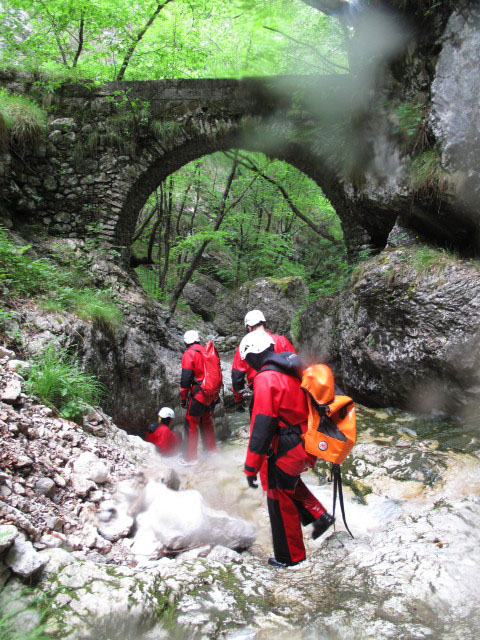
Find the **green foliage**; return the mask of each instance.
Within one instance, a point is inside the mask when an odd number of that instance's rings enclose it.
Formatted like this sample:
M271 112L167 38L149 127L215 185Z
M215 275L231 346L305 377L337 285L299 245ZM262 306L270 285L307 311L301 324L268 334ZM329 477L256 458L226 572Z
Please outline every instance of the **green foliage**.
M17 323L13 321L13 316L11 312L0 307L0 338L7 346L20 347L23 342L23 335Z
M47 405L57 410L63 418L79 421L86 409L98 403L104 388L93 376L86 373L67 349L61 347L53 342L37 357L30 371L26 385L28 392L37 396Z
M393 133L396 134L405 151L409 153L420 153L432 146L433 139L428 122L428 110L425 104L417 99L399 103L393 109ZM420 93L419 98L423 99L423 95Z
M394 112L396 123L392 131L410 138L416 134L421 123L424 117L424 105L417 102L402 102L396 106Z
M0 226L0 289L5 296L39 296L44 308L56 311L69 311L82 318L92 321L103 328L112 332L121 324L123 316L115 301L112 290L94 288L89 275L90 257L58 243L52 253L52 259L42 258L35 259L30 255L31 245L18 246L8 237L5 229Z
M424 245L425 246L419 245L411 248L408 255L409 256L408 263L416 272L423 273L432 270L442 270L449 265L453 264L459 258L455 254L444 249L439 249Z
M88 155L95 157L97 153L100 140L100 136L99 131L95 129L88 134L85 147L85 150Z
M306 4L284 0L253 2L247 7L243 0L233 0L227 3L216 0L173 0L156 14L158 3L152 0L137 0L134 4L123 0L68 0L6 0L0 4L0 64L21 66L27 69L51 74L54 79L77 81L84 78L100 81L116 79L125 60L130 56L124 79L152 79L186 77L238 77L242 75L271 75L285 73L321 73L332 70L331 62L346 64L346 52L343 33L337 20L326 16ZM281 33L269 31L265 27L276 29Z
M417 191L425 190L428 191L436 191L442 187L442 183L447 175L446 171L442 167L439 154L437 150L425 151L412 159L409 169L409 176L411 188Z
M153 120L151 124L151 129L157 139L161 142L166 143L175 140L175 139L181 131L182 129L181 123L176 121L168 120Z
M98 291L91 289L86 289L80 290L69 287L61 287L53 297L44 297L41 302L43 308L49 311L62 311L67 310L79 317L92 322L98 326L112 333L122 324L123 314L113 300L111 294L108 290L102 291Z
M20 295L27 296L48 291L52 283L58 283L58 276L55 266L43 259L34 259L28 255L31 245L19 246L9 239L4 228L0 227L0 285L3 295Z
M328 294L335 290L346 280L351 269L347 264L341 229L337 215L319 187L305 175L283 162L269 159L258 153L242 153L243 165L238 166L226 203L227 212L219 230L213 230L232 160L220 152L185 166L171 177L161 190L163 195L153 194L140 217L139 224L148 221L134 247L135 256L141 257L145 254L153 232L155 266L138 266L137 274L146 291L156 298L163 300L179 281L202 243L209 243L196 272L207 274L230 288L259 277L271 277L277 280L297 276L303 277L313 294ZM332 235L339 243L335 244L321 237L295 215L284 197L277 187L247 168L250 161L262 172L285 189L292 201L316 225ZM164 266L165 222L170 215L169 266L165 287L160 286L161 276ZM172 200L172 213L163 210L160 217L147 217L170 192Z
M0 640L53 640L52 636L46 632L45 618L53 600L51 593L40 595L32 598L32 590L25 588L14 596L8 597L3 596L0 600ZM23 614L28 614L33 611L37 611L41 612L39 623L32 630L26 631L21 620Z
M6 148L9 141L23 149L33 146L39 141L42 136L45 129L46 121L46 115L42 109L31 100L21 95L11 94L4 89L0 89L0 148Z

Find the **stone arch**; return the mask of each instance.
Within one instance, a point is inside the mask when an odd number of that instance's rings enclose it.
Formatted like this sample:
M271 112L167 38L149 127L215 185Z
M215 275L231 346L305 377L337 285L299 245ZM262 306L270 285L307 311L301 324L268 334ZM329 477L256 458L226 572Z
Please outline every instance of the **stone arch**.
M275 144L272 144L268 123L264 125L257 120L246 126L242 120L227 119L210 122L206 119L199 121L197 116L193 128L191 121L165 143L151 143L134 165L126 168L127 178L120 176L120 182L128 186L124 193L123 203L116 217L116 223L113 229L113 241L117 245L125 248L125 258L129 258L131 240L133 236L138 216L148 197L161 182L183 166L203 156L233 148L264 153L270 157L285 161L304 173L320 186L339 216L348 249L372 244L372 237L358 222L349 209L341 182L332 170L306 146L288 141L286 135L281 140L275 133Z

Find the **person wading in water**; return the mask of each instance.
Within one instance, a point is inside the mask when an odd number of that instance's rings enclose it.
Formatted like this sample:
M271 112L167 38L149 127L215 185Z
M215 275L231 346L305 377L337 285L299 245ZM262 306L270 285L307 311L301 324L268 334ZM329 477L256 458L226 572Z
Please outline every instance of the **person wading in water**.
M206 355L205 348L201 345L199 335L196 330L190 330L184 333L184 340L186 347L181 363L182 370L181 375L180 390L181 406L187 409L185 419L184 458L178 461L183 465L189 465L196 464L197 460L198 430L200 430L204 448L209 451L213 451L217 449L212 416L215 404L218 399L218 393L213 398L202 390L202 385L205 375L205 363Z
M305 394L300 385L301 377L301 361L295 353L274 353L274 339L265 331L253 331L245 336L240 343L240 357L258 372L254 379L254 400L250 428L250 436L244 469L250 488L258 488L257 476L259 472L262 486L267 495L267 501L273 539L274 557L267 560L270 565L281 568L295 565L304 560L306 556L301 526L313 523L312 538L317 538L331 526L335 520L301 480L300 474L315 464L317 458L305 451L300 434L307 431L308 408Z
M162 407L158 414L158 424L149 425L145 439L156 446L158 452L165 456L171 456L176 454L180 449L182 440L180 435L174 432L172 426L172 422L175 415L173 410L168 407Z
M246 379L248 388L253 390L253 381L257 373L257 371L241 358L239 347L235 351L231 375L236 411L244 412L244 394L246 390L245 379ZM267 325L265 317L261 310L256 309L248 312L245 316L244 322L247 332L258 331L256 330L265 331L271 337L274 343L274 351L278 353L285 352L297 353L291 342L285 336L273 334L266 329ZM253 398L249 408L251 412L253 404Z

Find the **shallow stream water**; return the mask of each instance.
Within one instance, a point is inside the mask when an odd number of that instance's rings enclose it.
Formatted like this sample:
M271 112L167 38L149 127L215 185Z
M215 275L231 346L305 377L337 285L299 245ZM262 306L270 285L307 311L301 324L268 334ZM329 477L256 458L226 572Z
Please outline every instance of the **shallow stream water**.
M246 592L244 624L228 631L228 622L213 634L234 640L282 638L358 640L364 638L477 638L480 628L472 616L480 613L480 563L476 549L480 540L480 431L473 426L438 418L419 417L397 410L376 410L358 407L358 443L343 469L347 521L356 539L349 538L338 511L335 528L316 541L311 540L309 526L303 530L308 558L305 563L285 570L272 569L265 564L272 551L268 516L263 491L248 488L242 472L248 432L248 414L228 414L233 437L221 444L218 454L201 457L198 465L182 472L185 486L199 489L210 505L255 522L258 527L257 541L244 556L243 580ZM328 481L328 466L320 461L317 471L304 474L304 481L330 512L332 507L332 488ZM184 623L196 625L187 614L179 619Z
M137 556L137 566L104 564L74 557L61 549L44 550L50 559L50 572L41 588L51 588L52 582L61 586L52 625L67 622L68 633L55 636L67 640L467 640L480 638L480 428L438 418L422 418L397 410L374 410L358 406L358 442L342 467L347 522L355 538L348 535L337 510L336 525L315 541L311 539L311 525L303 530L308 559L288 569L275 569L267 564L272 548L269 520L263 490L249 488L242 472L250 427L248 413L227 413L231 434L212 455L200 452L198 464L188 467L179 465L178 458L166 460L180 476L181 489L197 489L210 506L254 523L257 528L255 543L240 554L224 547L213 547L212 532L207 529L201 543L175 556ZM327 463L318 462L316 470L303 474L303 479L329 512L332 508L332 490ZM181 514L180 496L172 491L174 516ZM143 474L155 482L155 473L164 469L165 459L156 467ZM132 538L117 543L131 546ZM221 557L210 556L217 550Z

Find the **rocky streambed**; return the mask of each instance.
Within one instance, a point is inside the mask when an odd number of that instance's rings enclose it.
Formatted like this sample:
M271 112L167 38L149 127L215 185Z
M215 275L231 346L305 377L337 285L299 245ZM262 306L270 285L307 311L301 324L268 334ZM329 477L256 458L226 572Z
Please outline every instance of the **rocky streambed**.
M30 628L42 619L52 637L73 640L224 638L231 640L284 638L357 640L371 638L477 638L479 630L480 563L477 552L480 534L480 442L473 428L439 419L423 419L395 410L359 409L359 442L345 467L347 521L356 539L351 539L338 519L336 530L313 542L305 529L308 558L302 565L279 571L266 565L271 549L267 511L262 492L249 489L241 472L248 428L246 414L229 414L233 436L213 455L202 457L196 467L183 468L172 458L167 464L155 455L153 447L118 430L104 415L91 416L84 429L49 415L46 409L21 396L0 405L5 451L16 457L2 476L3 522L9 522L0 538L2 599L8 608L31 606L16 618L17 627ZM330 510L332 494L324 464L305 480ZM103 462L109 473L87 489L88 474L77 461L87 452ZM160 513L172 496L177 529L167 541ZM43 450L41 477L54 477L55 491L40 495L37 458ZM39 564L29 575L19 561L32 551ZM189 537L196 508L203 523L193 540Z

